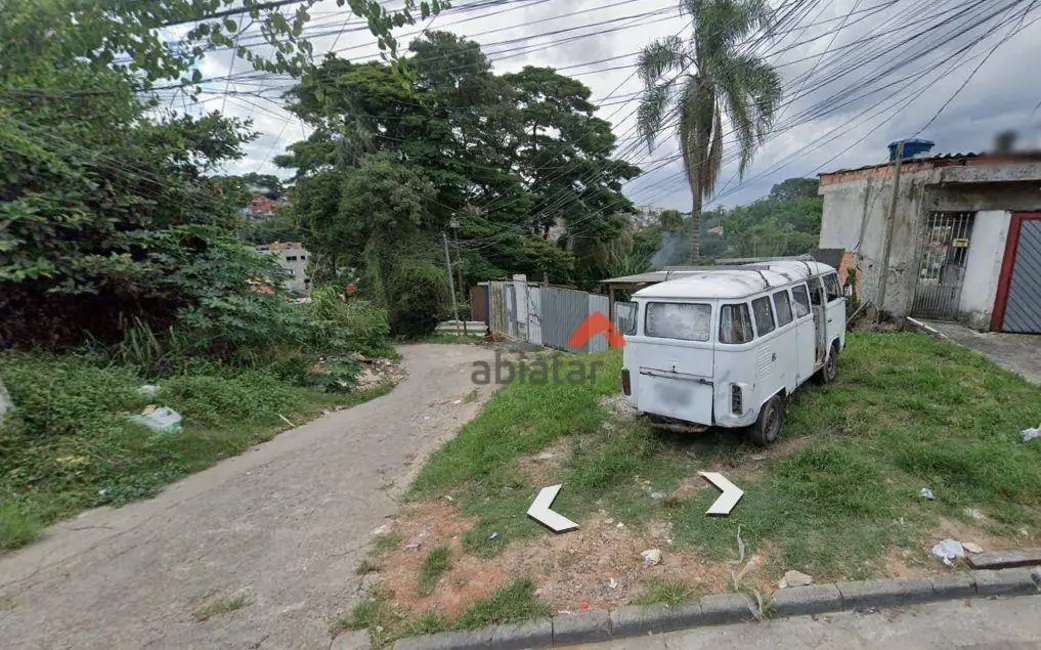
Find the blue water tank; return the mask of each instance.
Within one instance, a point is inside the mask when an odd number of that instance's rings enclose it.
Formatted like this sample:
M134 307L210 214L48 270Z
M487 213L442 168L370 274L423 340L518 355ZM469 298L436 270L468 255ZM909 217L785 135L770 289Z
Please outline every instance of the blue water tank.
M888 145L889 153L891 162L896 160L898 146L902 141L904 145L903 152L903 159L930 152L935 145L933 141L921 139L907 139L905 140L898 140L893 142Z

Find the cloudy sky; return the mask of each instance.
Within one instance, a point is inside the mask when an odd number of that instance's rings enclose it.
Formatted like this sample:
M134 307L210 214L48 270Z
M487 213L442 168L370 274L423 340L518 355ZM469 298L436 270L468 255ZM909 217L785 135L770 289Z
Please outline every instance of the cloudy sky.
M1021 133L1021 143L1039 145L1041 87L1036 84L1041 57L1041 0L771 0L781 20L771 39L755 34L745 46L776 66L787 93L770 135L741 180L729 154L713 202L730 206L755 200L784 178L884 162L887 143L897 138L916 136L936 141L936 152L986 151L999 131L1013 128ZM448 30L480 42L498 72L516 71L527 65L554 67L590 86L600 116L613 123L620 155L646 172L627 186L626 194L638 204L689 210L690 198L672 133L665 133L652 153L636 137L633 117L642 85L634 72L635 52L655 38L691 33L677 0L456 0L455 7L434 18L396 32L403 45L412 39L406 34L426 28ZM280 173L270 161L289 144L306 136L307 128L280 107L280 89L291 85L291 79L226 77L250 72L249 63L222 51L208 56L201 68L211 93L200 96L204 108L252 120L261 137L247 148L247 157L227 171ZM314 6L308 30L316 55L333 50L354 61L374 58L379 52L363 21L329 0ZM727 154L736 150L725 123ZM259 96L238 93L260 90Z

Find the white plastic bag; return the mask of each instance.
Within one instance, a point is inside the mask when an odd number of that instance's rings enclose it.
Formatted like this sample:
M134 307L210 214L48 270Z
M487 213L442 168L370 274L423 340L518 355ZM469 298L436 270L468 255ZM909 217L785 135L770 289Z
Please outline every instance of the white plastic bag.
M174 433L179 432L182 428L182 416L172 409L165 407L161 407L147 414L134 416L130 419L135 422L143 425L156 432L169 433Z

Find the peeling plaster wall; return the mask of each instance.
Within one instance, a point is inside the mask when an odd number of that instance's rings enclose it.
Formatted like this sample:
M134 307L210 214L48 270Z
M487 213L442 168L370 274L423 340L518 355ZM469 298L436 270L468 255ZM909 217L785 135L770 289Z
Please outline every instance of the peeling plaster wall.
M926 214L933 211L978 212L970 243L965 280L959 306L959 318L974 327L988 329L1008 233L1010 211L1041 211L1041 162L1005 166L946 167L933 168L917 163L907 167L910 171L902 174L896 204L885 309L897 316L909 315L913 302ZM877 304L884 247L886 217L889 212L893 189L892 167L822 175L820 191L824 201L820 248L842 248L857 253L862 298Z

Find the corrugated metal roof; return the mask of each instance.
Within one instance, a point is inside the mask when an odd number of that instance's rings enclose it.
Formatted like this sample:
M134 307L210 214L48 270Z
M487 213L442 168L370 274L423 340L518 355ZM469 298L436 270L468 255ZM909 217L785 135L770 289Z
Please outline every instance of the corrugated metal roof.
M988 156L986 153L967 152L965 153L951 153L917 157L904 158L902 162L907 163L936 162L954 159L972 159ZM846 168L819 174L818 176L826 176L846 173L866 170L876 168L889 167L895 164L891 161L871 165L867 165L855 168Z

